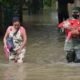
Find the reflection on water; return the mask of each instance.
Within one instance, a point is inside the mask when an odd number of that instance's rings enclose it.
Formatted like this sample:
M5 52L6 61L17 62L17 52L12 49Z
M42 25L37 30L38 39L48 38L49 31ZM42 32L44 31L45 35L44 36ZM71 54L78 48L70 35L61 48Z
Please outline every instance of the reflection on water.
M26 76L25 70L25 66L22 64L13 64L10 66L6 67L5 71L4 72L4 77L3 75L4 80L25 80L25 74Z

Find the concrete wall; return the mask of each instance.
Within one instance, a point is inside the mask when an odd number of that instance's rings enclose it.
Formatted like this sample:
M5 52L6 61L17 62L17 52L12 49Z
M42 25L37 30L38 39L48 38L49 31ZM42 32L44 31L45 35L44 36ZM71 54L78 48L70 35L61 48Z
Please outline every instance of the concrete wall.
M75 0L75 6L79 6L80 8L80 0Z
M70 4L69 2L68 7L69 15L71 18L72 14L72 10L74 6L74 4Z
M70 4L69 2L68 6L69 14L71 17L72 9L72 8L77 6L80 7L80 0L75 0L74 4Z

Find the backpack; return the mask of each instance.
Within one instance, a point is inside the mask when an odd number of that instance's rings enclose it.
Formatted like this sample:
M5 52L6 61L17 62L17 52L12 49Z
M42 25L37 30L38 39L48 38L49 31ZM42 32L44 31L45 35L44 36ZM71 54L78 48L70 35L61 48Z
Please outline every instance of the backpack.
M7 42L7 47L10 51L13 50L14 46L13 41L13 37L8 37L7 40L6 44Z
M13 38L14 37L8 37L6 41L8 42L6 42L7 44L7 48L11 51L12 51L14 47ZM18 28L15 33L12 35L15 36L19 30ZM11 27L10 29L12 29Z

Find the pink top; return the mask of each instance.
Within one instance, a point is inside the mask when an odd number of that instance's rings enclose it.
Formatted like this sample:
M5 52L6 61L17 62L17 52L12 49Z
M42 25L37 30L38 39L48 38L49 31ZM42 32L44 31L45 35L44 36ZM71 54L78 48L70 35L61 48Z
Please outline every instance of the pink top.
M13 30L13 26L9 26L7 30L8 33L9 31L9 33ZM21 25L20 30L21 33L25 33L25 30L23 26L22 27Z

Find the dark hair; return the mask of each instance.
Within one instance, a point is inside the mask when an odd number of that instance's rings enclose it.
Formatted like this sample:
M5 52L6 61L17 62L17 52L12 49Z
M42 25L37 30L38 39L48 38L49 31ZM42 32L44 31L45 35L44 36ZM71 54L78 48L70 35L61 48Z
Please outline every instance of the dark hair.
M19 21L20 23L19 17L13 17L12 21L13 23Z

